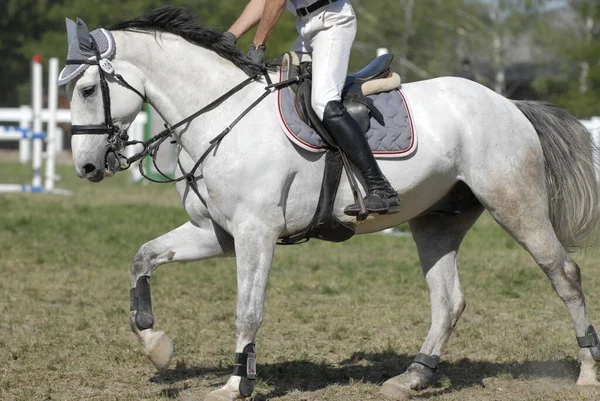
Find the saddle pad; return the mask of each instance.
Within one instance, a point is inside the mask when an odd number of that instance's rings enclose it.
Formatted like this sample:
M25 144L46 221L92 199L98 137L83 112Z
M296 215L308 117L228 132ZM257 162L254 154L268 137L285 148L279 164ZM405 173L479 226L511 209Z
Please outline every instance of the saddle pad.
M413 153L417 146L416 134L410 110L403 92L399 89L390 92L386 92L368 96L373 100L375 105L384 116L385 126L380 125L374 118L370 118L370 128L366 135L370 146L375 156L379 158L396 158L405 157ZM312 152L325 152L324 142L317 132L301 120L295 105L295 96L289 87L279 90L275 98L279 122L285 134L295 145ZM281 71L280 78L285 75L285 71Z

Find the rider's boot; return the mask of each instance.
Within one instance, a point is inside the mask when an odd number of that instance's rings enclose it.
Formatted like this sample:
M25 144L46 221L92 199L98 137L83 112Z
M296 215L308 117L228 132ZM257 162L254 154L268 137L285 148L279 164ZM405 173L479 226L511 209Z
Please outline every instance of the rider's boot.
M349 113L343 104L339 101L329 101L326 106L323 118L323 123L328 132L337 143L339 147L361 174L366 184L367 193L364 199L365 205L368 212L381 214L390 213L396 213L400 211L398 194L391 186L381 171L373 155L367 140L359 125ZM344 213L353 216L358 216L361 208L357 203L345 208Z

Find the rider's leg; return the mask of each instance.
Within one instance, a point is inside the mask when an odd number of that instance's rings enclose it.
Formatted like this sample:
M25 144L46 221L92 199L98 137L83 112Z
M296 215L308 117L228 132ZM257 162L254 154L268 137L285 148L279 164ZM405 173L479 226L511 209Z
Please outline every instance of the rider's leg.
M400 211L398 194L391 186L381 171L372 153L366 137L355 120L348 113L341 101L330 101L326 106L323 122L329 133L335 140L340 148L348 157L364 178L367 189L367 194L364 200L367 210L372 213L395 213ZM355 216L359 214L361 208L357 203L347 207L344 212L349 215Z
M372 153L366 138L359 125L349 114L341 102L341 94L345 83L352 44L356 33L356 19L350 4L342 1L331 4L321 15L312 17L301 32L312 48L312 106L318 117L322 119L325 127L341 149L348 157L364 178L367 192L364 203L370 213L391 213L399 211L399 202L397 194L382 173ZM360 208L356 203L345 209L345 214L358 215Z

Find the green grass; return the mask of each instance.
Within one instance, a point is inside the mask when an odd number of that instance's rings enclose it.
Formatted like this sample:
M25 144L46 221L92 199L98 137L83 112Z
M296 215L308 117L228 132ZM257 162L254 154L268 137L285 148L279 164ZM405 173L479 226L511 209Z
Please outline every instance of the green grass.
M5 194L0 197L0 400L202 400L205 394L223 384L228 378L234 356L235 260L224 259L164 266L152 276L155 328L165 330L175 341L175 362L169 371L160 375L141 353L128 325L129 293L129 264L140 245L188 220L171 185L128 185L125 173L96 185L75 178L71 166L57 166L63 178L56 186L74 191L75 196ZM257 341L259 368L256 400L380 400L377 387L388 378L403 372L417 352L430 324L428 294L420 269L414 245L410 237L372 235L356 237L342 244L313 241L297 247L278 247L271 275L264 322ZM599 400L599 391L575 387L578 370L576 343L566 309L530 256L502 231L486 213L466 238L459 259L461 279L468 305L450 341L434 385L412 399L469 400ZM598 321L600 267L592 255L578 255L591 316ZM28 169L13 163L0 163L3 182L26 182L31 176Z

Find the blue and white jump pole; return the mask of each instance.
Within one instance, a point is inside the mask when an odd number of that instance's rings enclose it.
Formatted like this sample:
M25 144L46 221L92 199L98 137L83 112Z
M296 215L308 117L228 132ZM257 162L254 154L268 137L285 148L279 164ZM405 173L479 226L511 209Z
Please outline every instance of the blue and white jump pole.
M19 127L7 126L0 126L0 141L19 141L21 151L20 156L21 162L28 160L31 155L33 177L30 184L0 184L0 193L17 192L29 192L38 193L42 192L69 193L63 190L57 190L53 184L56 178L55 169L55 153L56 117L58 109L58 92L57 81L59 65L57 58L50 58L49 63L48 111L47 132L42 131L42 104L43 92L42 61L40 56L36 55L32 60L32 123L30 129L25 117L23 117ZM43 182L42 170L43 158L43 147L46 142L46 159L45 182Z

